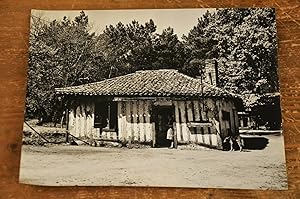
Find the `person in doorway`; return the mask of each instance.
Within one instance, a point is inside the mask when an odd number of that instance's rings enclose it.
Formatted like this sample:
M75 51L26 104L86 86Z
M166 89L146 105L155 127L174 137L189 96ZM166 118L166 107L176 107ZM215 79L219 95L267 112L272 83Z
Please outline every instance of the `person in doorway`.
M171 116L168 116L168 121L167 126L168 124L167 136L167 140L169 140L170 144L169 148L174 148L174 135L173 124L173 120Z

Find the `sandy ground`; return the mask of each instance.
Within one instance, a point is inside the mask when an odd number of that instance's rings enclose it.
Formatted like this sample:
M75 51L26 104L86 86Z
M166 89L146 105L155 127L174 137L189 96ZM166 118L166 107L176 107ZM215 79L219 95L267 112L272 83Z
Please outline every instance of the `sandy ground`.
M269 143L265 149L261 150L247 150L243 152L232 152L207 149L188 150L185 146L178 149L157 148L141 149L113 148L96 147L84 146L66 146L60 145L42 146L23 146L21 162L20 181L22 183L57 186L64 185L88 185L145 186L182 187L213 187L251 189L287 189L287 184L282 136L269 135L264 137L269 139Z

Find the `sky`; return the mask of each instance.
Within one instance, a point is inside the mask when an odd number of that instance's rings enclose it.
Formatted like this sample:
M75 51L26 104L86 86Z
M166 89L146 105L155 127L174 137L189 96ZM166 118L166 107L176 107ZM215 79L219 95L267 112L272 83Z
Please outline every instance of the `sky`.
M102 33L106 26L111 24L115 25L119 22L126 24L130 23L135 20L142 24L152 19L157 27L157 33L161 33L163 29L169 28L169 26L173 28L175 33L181 38L183 34L187 35L189 31L197 24L197 20L208 10L211 12L215 12L215 9L198 9L147 9L115 10L84 10L85 14L89 16L89 22L92 27L91 31L98 33ZM31 14L35 16L41 17L45 19L50 21L55 19L60 20L66 15L70 20L73 20L75 16L78 16L81 10L32 10Z

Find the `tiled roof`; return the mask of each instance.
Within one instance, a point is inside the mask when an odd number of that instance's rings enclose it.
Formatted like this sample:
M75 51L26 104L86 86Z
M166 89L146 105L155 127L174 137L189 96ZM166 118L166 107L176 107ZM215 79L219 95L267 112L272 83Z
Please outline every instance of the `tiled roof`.
M82 85L55 89L57 94L71 95L110 96L151 96L170 97L174 96L183 97L220 97L239 98L238 96L220 88L208 84L202 83L200 79L193 78L178 72L177 70L163 69L159 70L148 70L140 71L122 76L116 77L98 82L85 84Z

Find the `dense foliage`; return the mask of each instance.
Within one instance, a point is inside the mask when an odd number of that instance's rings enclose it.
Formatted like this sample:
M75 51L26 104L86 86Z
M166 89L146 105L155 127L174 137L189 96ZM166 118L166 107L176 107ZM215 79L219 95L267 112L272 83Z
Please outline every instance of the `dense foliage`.
M32 25L30 37L29 69L28 74L28 89L26 101L27 117L37 117L42 120L56 120L62 112L63 104L60 103L55 95L54 88L74 85L78 85L83 83L97 81L103 79L103 72L102 68L104 60L103 53L96 48L98 40L94 33L89 33L88 28L88 17L82 12L72 22L65 17L62 21L56 21L48 22L38 17L32 17Z
M275 14L273 9L218 9L213 12L208 12L198 19L198 23L180 41L170 26L159 35L156 31L156 26L153 20L149 19L145 24L140 24L137 20L125 25L120 21L116 26L108 25L102 33L98 35L90 31L88 17L83 11L71 21L65 17L60 21L55 20L49 22L36 16L32 16L32 23L30 39L29 73L27 100L27 117L37 116L44 119L56 120L64 109L64 105L55 97L54 88L81 84L100 80L133 72L137 70L151 69L172 68L193 76L203 75L202 70L206 60L218 60L219 86L235 93L242 94L247 102L248 95L260 96L265 93L272 93L278 91L276 39Z
M195 59L199 60L214 59L218 61L218 69L220 86L228 90L245 96L254 93L259 95L268 92L274 92L278 91L277 60L276 32L275 21L275 14L273 9L219 9L214 13L207 12L203 17L199 19L198 23L189 33L184 39L184 45L190 61Z

